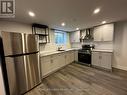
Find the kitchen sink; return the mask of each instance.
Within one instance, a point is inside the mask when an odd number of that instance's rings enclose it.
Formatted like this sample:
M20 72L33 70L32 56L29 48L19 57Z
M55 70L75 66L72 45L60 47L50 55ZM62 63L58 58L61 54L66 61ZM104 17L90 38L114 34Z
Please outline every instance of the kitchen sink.
M57 50L60 51L66 51L64 50Z

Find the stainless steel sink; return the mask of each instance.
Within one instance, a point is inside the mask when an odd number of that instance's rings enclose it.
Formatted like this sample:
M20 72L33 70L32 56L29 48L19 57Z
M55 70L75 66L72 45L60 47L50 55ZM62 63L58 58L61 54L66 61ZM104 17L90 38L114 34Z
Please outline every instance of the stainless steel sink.
M57 50L60 51L66 51L64 50Z

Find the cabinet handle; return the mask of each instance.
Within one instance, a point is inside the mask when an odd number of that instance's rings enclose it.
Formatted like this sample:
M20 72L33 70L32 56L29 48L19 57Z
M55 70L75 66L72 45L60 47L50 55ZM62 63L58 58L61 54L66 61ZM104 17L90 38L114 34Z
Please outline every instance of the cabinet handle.
M99 56L99 59L102 59L102 56Z
M51 63L53 63L53 60L51 60Z

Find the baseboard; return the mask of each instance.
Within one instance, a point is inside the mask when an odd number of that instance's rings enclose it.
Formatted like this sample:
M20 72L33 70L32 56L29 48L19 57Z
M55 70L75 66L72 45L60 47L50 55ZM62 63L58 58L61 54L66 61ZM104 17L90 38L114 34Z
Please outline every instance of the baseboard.
M111 67L115 68L127 71L127 67L118 65L117 66L113 66Z
M92 68L95 68L100 70L109 71L107 72L112 72L112 68L110 69L105 68L93 65L92 64Z

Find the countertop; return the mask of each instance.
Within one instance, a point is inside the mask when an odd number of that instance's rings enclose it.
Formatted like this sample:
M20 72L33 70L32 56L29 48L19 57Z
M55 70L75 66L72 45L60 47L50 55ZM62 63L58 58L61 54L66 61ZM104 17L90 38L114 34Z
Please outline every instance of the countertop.
M111 49L93 49L92 52L104 52L113 53L113 50Z
M67 49L63 51L41 51L40 54L41 57L51 55L61 53L74 50L79 50L81 48L70 48L72 49Z

